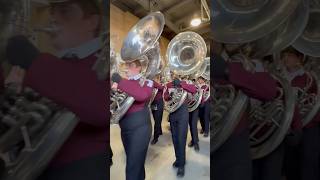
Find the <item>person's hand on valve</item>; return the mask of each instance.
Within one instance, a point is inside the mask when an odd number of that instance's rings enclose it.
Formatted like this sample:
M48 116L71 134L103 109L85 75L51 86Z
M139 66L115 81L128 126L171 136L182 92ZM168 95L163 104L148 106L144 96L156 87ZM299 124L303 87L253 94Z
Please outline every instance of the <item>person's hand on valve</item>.
M8 63L13 66L12 67L8 75L5 80L5 85L8 86L14 86L15 89L16 87L17 92L21 92L24 78L26 71L31 65L34 59L38 58L36 57L40 54L39 50L24 36L20 35L19 36L15 36L10 38L6 47L6 57L8 61Z
M118 84L122 79L122 78L118 73L114 73L113 75L112 73L111 80L113 83L111 88L114 90L117 90L118 86Z
M111 87L112 90L117 90L118 88L118 83L114 82Z

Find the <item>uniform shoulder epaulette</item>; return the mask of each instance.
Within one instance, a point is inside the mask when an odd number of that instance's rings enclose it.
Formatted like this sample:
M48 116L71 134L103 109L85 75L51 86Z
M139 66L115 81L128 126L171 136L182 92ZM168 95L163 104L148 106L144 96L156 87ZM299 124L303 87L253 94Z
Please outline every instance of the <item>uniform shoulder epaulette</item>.
M145 80L146 86L151 87L153 87L154 82L151 80L147 79Z

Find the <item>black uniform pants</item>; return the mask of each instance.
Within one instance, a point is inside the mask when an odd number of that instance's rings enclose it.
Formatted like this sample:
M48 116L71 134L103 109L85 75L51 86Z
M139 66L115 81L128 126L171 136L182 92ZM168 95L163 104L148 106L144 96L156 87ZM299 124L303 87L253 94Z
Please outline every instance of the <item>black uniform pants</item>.
M88 179L92 180L96 180L109 179L110 172L109 169L107 154L103 153L96 155L84 159L78 160L64 166L55 168L50 167L47 169L45 171L37 180L88 180Z
M192 139L192 143L197 144L199 142L198 133L197 125L199 116L199 109L197 108L198 109L193 110L195 111L189 112L189 125Z
M205 103L200 105L199 108L199 114L200 122L202 129L204 132L205 133L209 133L209 130L210 126L209 128L210 120L209 122L210 116L209 118L210 114L209 116L210 110L210 105L208 101L206 102Z
M158 138L162 133L162 129L161 125L163 116L163 100L161 99L157 100L156 99L153 103L157 108L157 110L152 110L153 117L155 122L154 127L154 138Z
M145 170L144 166L147 153L148 147L152 132L151 126L149 109L146 106L143 110L129 114L123 117L124 118L120 121L121 135L122 141L126 154L126 180L145 180Z
M225 143L214 152L211 153L211 168L212 176L214 180L251 180L252 176L252 164L249 143L249 135L248 130L244 130L238 134L234 134L229 137Z
M179 109L172 113L170 113L169 118L171 131L174 147L176 159L176 164L177 162L178 167L182 167L185 165L186 157L185 152L187 135L188 127L189 112L188 112L186 103L185 105L184 103Z
M306 128L303 129L301 143L296 146L288 146L286 149L286 158L285 173L287 180L319 180L319 139L320 141L319 134L319 128L317 125L316 127Z
M253 160L253 180L282 180L282 171L284 155L284 145L285 144L281 143L278 148L277 148L272 152L266 156L259 159Z
M320 127L317 126L310 128L305 128L303 129L301 149L301 180L319 180L319 132L319 128Z

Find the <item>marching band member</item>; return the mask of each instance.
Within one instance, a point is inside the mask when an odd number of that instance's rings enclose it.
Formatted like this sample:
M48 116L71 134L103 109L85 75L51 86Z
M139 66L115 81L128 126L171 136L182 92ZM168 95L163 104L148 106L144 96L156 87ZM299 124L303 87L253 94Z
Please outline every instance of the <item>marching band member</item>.
M50 34L52 45L59 54L55 55L40 52L25 36L16 36L9 39L6 51L8 61L13 66L6 80L8 84L12 79L17 79L25 85L33 89L43 96L47 97L62 106L75 113L80 121L68 139L63 145L43 174L38 178L41 180L49 180L90 179L94 180L103 179L107 179L107 174L106 170L107 164L106 157L109 132L109 128L107 128L108 120L106 109L107 99L106 88L108 84L106 80L99 80L97 76L97 72L93 67L98 59L96 55L101 49L101 43L99 38L101 13L98 4L93 0L60 0L58 1L50 0L50 14L51 22L58 30Z
M155 123L154 124L154 137L151 143L152 144L156 144L158 141L159 136L162 135L162 128L161 126L163 114L163 99L162 97L164 88L162 84L160 84L160 78L159 74L156 78L156 79L154 82L154 88L157 88L158 90L153 102L152 103L151 107L153 107L152 112Z
M297 169L289 169L287 175L288 180L294 179L309 180L318 180L319 176L318 169L319 171L319 129L320 113L318 113L308 124L303 127L302 132L302 138L296 154L289 158L294 158L296 162L290 161L291 166L292 164L300 162L296 167ZM288 47L283 53L284 64L286 69L287 78L293 87L297 87L305 91L309 94L317 94L317 85L314 77L303 69L303 54L299 52L291 47ZM309 87L310 81L311 83ZM298 157L298 159L295 158Z
M1 64L0 62L0 94L4 88L4 76Z
M202 129L200 133L204 133L204 137L208 137L209 132L210 128L209 116L210 108L210 103L207 99L207 101L204 100L204 97L202 97L202 99L201 103L199 107L199 116ZM201 85L201 90L202 88L204 92L209 91L209 86L205 83L205 79L204 78L200 76L198 79L199 84Z
M126 93L130 96L132 96L135 100L133 104L126 113L124 117L120 120L119 124L121 129L121 137L124 147L126 154L126 180L145 180L145 170L144 165L151 136L152 130L150 116L148 107L148 103L152 95L153 81L143 79L141 72L142 67L139 59L132 62L126 63L127 75L128 79L123 79L120 75L116 73L112 75L112 81L114 82L111 89L118 89Z
M252 164L250 152L248 125L247 118L248 112L244 112L238 124L231 135L215 152L211 153L211 162L214 162L212 166L213 170L213 178L216 180L234 180L243 179L248 180L252 179ZM212 65L210 65L212 78L209 79L215 84L231 84L236 88L241 90L250 97L265 101L273 99L277 93L277 83L268 73L260 72L253 73L246 70L240 62L227 62L219 55L212 53L213 57Z
M188 126L189 114L186 101L184 102L177 110L169 115L169 119L172 137L172 141L173 141L176 159L177 160L173 163L173 167L178 168L177 175L179 177L183 177L185 172L184 168L186 159L185 154L186 141L187 137ZM166 86L169 89L165 92L164 96L165 100L169 100L171 95L172 95L171 92L173 88L182 88L186 91L190 93L195 93L197 90L195 86L190 84L188 84L184 81L180 81L180 80L176 78L171 82L167 83Z
M289 142L293 143L296 141L302 126L298 112L295 109L294 114L292 122L291 120L290 132L286 137L284 142L283 142L269 154L261 158L255 159L254 159L252 163L253 165L253 180L281 180L282 178L282 170L284 158L285 147L284 145ZM257 72L267 72L267 71L261 61L256 59L252 59L251 61L254 67L254 71ZM250 98L250 106L257 106L262 103L262 102L254 98ZM279 81L277 84L281 89L282 87ZM279 91L278 95L282 94Z
M191 136L191 140L188 145L188 147L194 147L195 151L199 151L200 150L198 142L199 142L198 133L197 125L198 121L199 111L199 107L197 107L194 111L190 112L189 113L189 124Z

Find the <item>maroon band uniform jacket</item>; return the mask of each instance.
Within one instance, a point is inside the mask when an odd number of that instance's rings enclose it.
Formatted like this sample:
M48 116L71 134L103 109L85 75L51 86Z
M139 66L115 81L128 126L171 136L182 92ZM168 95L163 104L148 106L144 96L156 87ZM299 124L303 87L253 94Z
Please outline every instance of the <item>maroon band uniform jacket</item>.
M257 99L261 101L269 101L276 97L277 93L277 82L269 73L265 72L257 72L253 73L245 70L241 63L232 62L228 64L229 74L229 78L227 82L216 82L222 84L232 84L235 88L240 90L248 96L248 97ZM248 122L247 118L248 114L248 111L245 111L242 116L237 126L234 130L234 135L239 133L248 127Z
M69 138L58 152L51 165L58 166L101 153L105 153L107 150L107 144L109 144L109 118L108 109L109 99L107 89L109 82L98 80L96 73L92 68L97 59L95 53L88 56L82 59L74 58L67 60L60 59L50 54L43 53L35 59L26 74L24 83L38 92L43 96L47 97L62 106L68 109L76 114L80 121Z
M119 83L117 88L126 93L130 96L132 96L135 100L132 106L128 109L127 114L133 113L141 110L144 109L144 108L149 101L152 95L153 85L152 81L148 80L145 81L142 87L139 82L140 77L139 79L133 79L127 80L129 79L122 79Z

